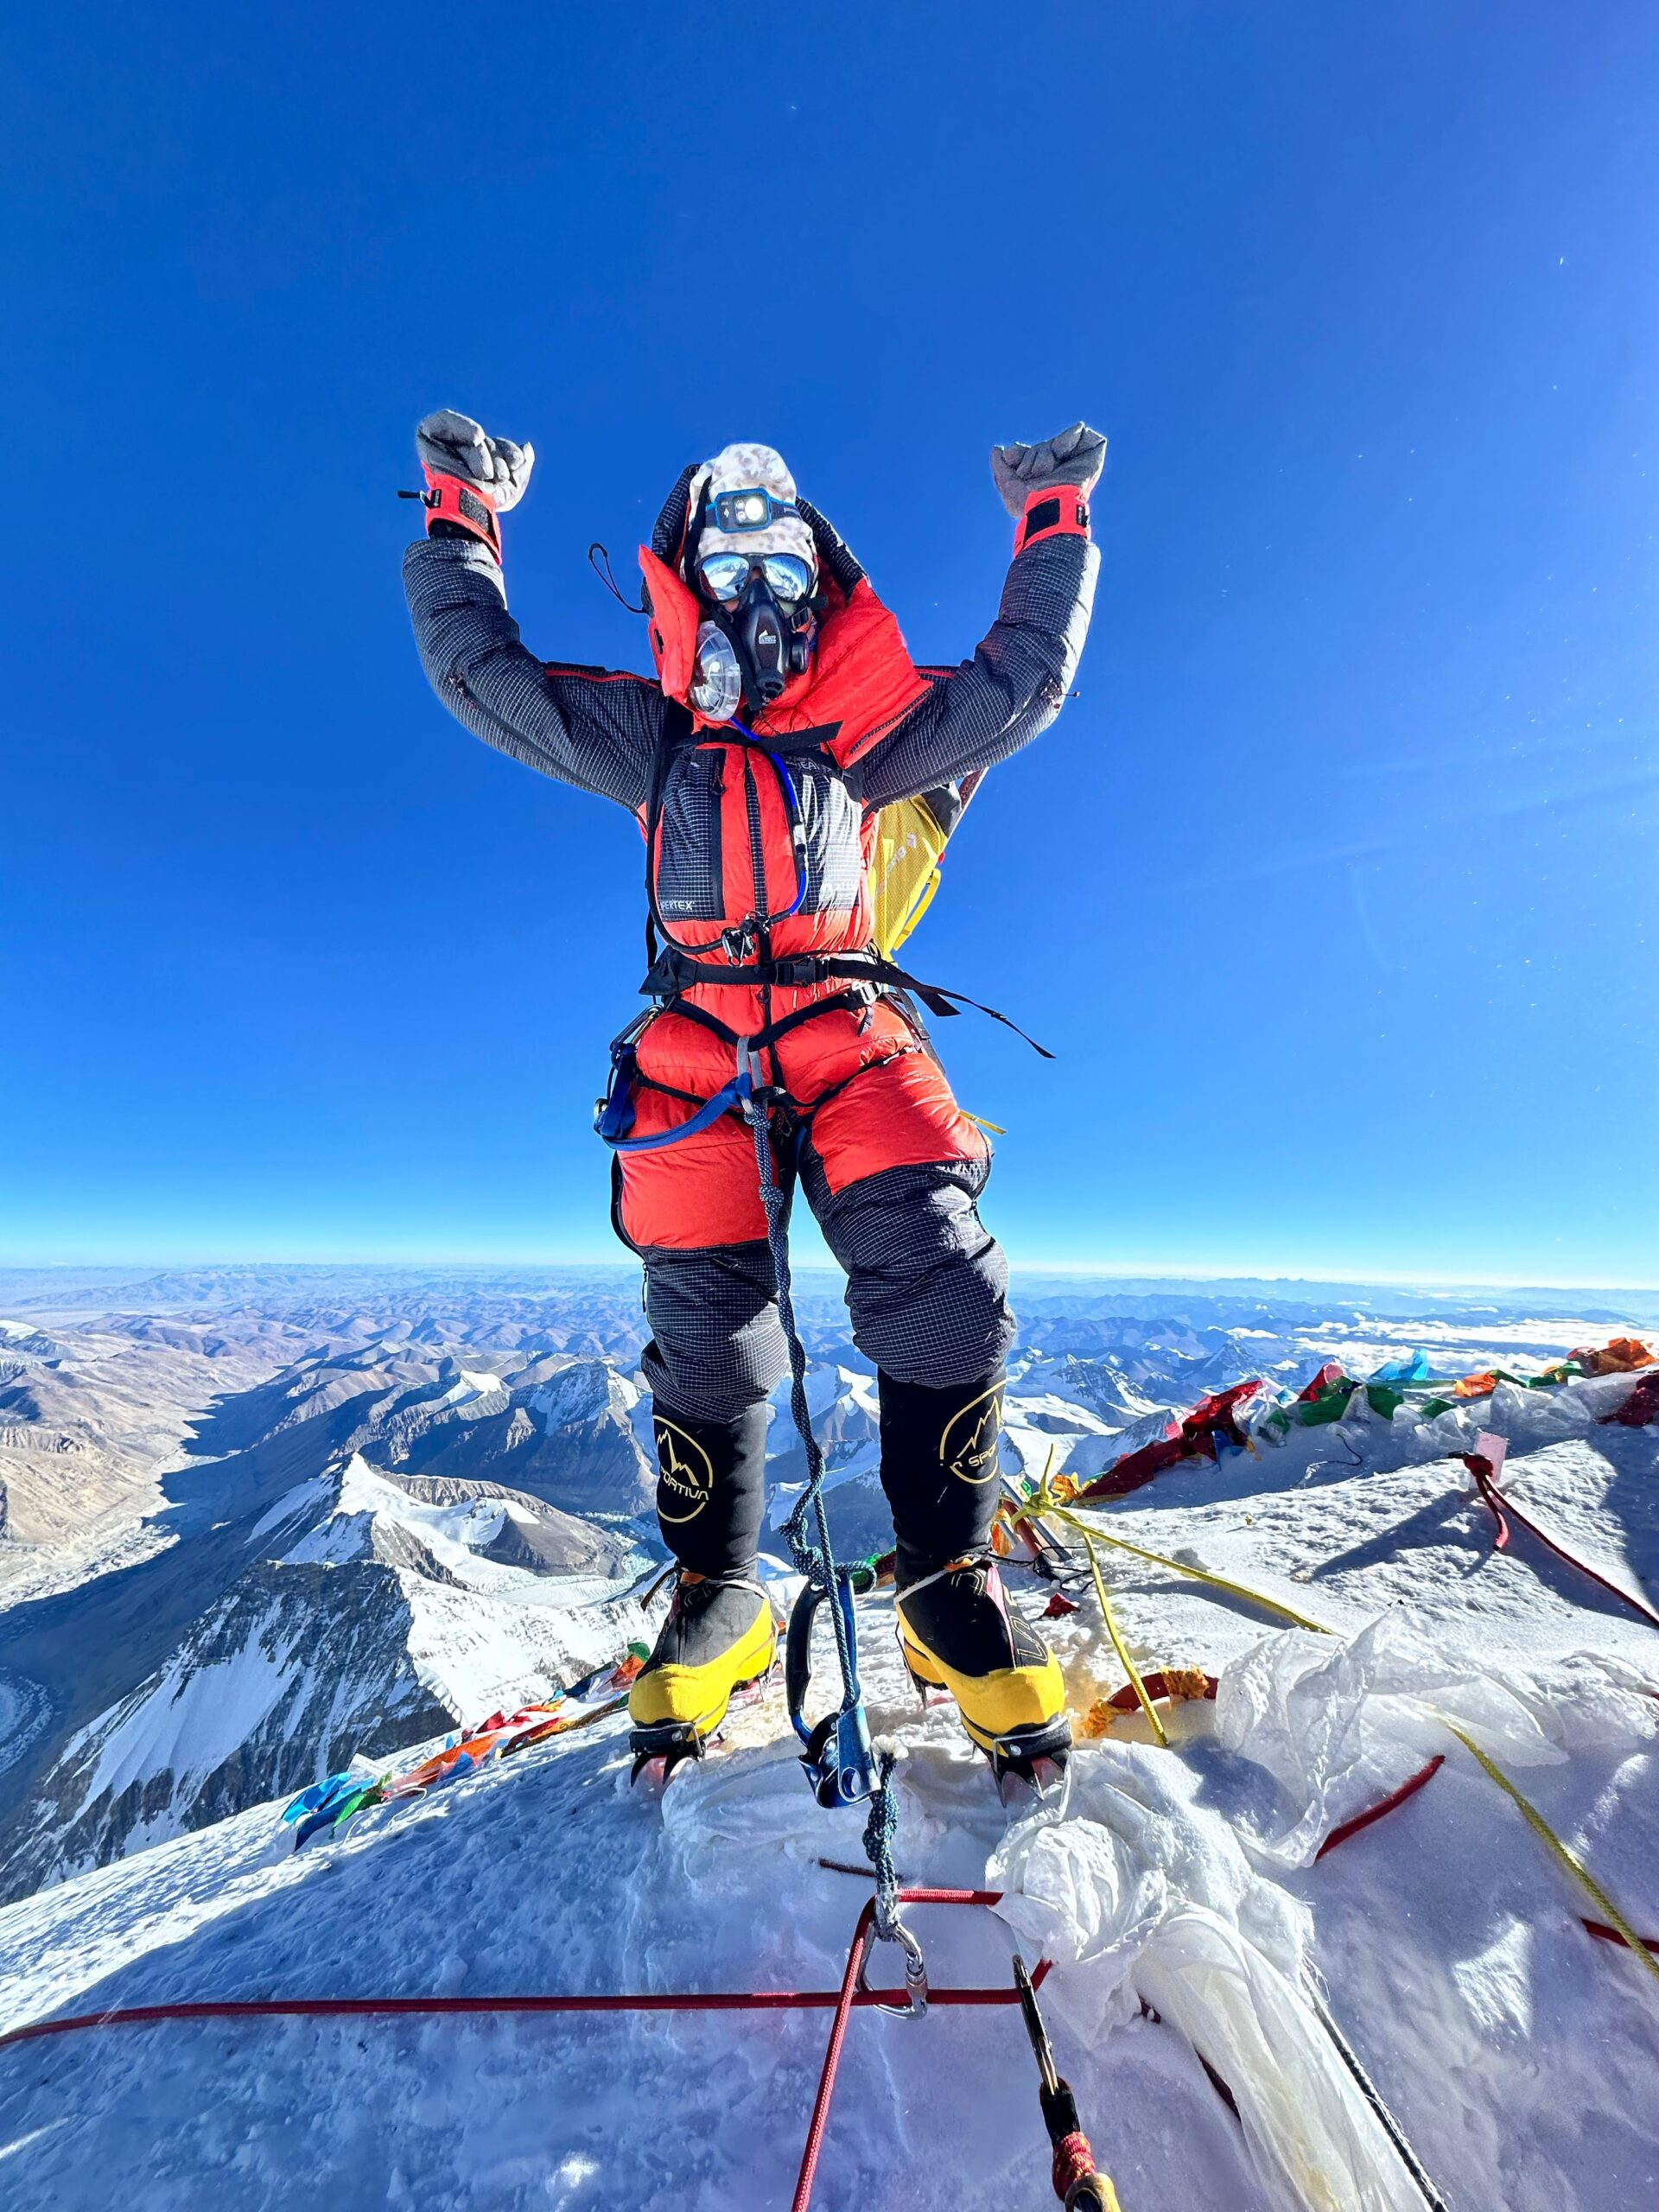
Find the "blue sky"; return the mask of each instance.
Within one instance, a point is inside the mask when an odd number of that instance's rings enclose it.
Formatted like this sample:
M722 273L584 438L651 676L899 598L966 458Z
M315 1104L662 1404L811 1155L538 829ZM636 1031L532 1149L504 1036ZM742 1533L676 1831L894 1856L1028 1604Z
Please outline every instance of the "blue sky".
M0 1090L0 1257L609 1257L605 1159L588 1125L608 1038L632 1009L639 967L639 842L624 815L497 760L437 708L414 662L397 582L414 419L447 403L538 448L537 481L509 529L509 588L531 645L548 656L645 665L640 629L589 578L583 550L606 539L621 572L679 465L738 436L774 442L863 558L921 659L964 656L993 617L1008 542L985 449L1085 416L1109 434L1100 598L1077 698L1038 747L991 779L958 836L915 963L1014 1013L1062 1054L1052 1066L971 1016L941 1039L964 1104L1007 1128L986 1212L1017 1257L1054 1263L1635 1283L1659 1281L1655 544L1659 16L1642 4L1122 4L844 6L833 13L648 5L35 10L11 32L0 106L11 528L3 536L6 1075Z

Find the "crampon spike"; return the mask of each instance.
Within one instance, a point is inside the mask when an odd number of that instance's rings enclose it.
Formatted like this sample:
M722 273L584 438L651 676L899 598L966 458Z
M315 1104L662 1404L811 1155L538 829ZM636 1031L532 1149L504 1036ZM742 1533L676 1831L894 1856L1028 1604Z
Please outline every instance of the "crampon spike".
M1000 1801L1007 1810L1040 1808L1062 1813L1070 1799L1070 1769L1066 1762L1040 1758L1029 1763L1013 1765L995 1777Z
M630 1732L629 1747L634 1757L630 1776L630 1786L638 1785L644 1777L649 1787L665 1789L676 1769L688 1759L701 1760L705 1755L709 1740L688 1723L666 1723L660 1726L638 1728Z
M1069 1796L1071 1777L1071 1741L1068 1724L1063 1719L1051 1728L1018 1738L1000 1738L987 1754L1000 1799L1006 1808L1020 1803L1028 1795L1040 1807L1063 1808Z

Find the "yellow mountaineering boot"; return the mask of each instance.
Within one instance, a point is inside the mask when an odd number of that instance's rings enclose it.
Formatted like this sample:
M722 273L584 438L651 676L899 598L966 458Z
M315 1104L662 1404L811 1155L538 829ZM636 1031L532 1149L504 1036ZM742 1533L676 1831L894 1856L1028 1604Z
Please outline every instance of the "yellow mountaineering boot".
M634 1778L653 1759L662 1758L665 1775L682 1757L698 1757L725 1718L733 1691L766 1676L773 1664L777 1631L769 1599L752 1572L703 1576L682 1569L670 1610L649 1659L630 1688L631 1747L635 1755Z
M896 1609L902 1655L913 1679L921 1689L944 1688L955 1698L967 1733L989 1759L999 1786L1012 1773L1039 1787L1059 1777L1070 1755L1071 1736L1060 1669L1043 1641L1009 1604L995 1557L988 1550L963 1557L930 1572L899 1552Z

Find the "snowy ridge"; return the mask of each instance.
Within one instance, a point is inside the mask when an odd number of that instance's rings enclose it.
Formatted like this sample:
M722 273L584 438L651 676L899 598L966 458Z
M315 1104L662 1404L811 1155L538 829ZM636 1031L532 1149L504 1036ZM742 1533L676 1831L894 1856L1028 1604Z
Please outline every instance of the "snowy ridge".
M222 1817L258 1795L312 1783L358 1751L383 1756L501 1702L543 1694L606 1658L641 1626L620 1576L643 1556L593 1531L578 1530L592 1555L587 1573L505 1563L488 1555L511 1522L520 1551L549 1516L505 1494L428 1503L351 1452L281 1495L248 1531L244 1571L197 1617L161 1668L73 1735L43 1779L11 1859L13 1880L51 1880Z
M1611 1425L1634 1379L1612 1374L1535 1393L1512 1386L1426 1421L1379 1418L1359 1390L1341 1419L1211 1465L1187 1461L1094 1518L1098 1528L1292 1602L1333 1632L1315 1637L1115 1552L1103 1555L1112 1599L1139 1664L1202 1666L1222 1679L1218 1700L1171 1709L1172 1750L1154 1747L1137 1716L1078 1747L1065 1819L1008 1826L946 1707L918 1714L893 1649L888 1600L867 1603L861 1633L873 1726L900 1751L902 1876L1002 1888L1007 1928L1058 1961L1043 1992L1060 2060L1126 2212L1402 2212L1418 2202L1335 2059L1311 1999L1318 1988L1456 2212L1593 2212L1651 2202L1658 2156L1659 1985L1580 1924L1586 1903L1444 1724L1452 1719L1506 1769L1643 1932L1659 1938L1659 1643L1654 1630L1524 1539L1500 1553L1461 1458L1485 1427L1509 1436L1508 1488L1627 1587L1659 1586L1659 1427ZM404 1806L367 1812L338 1840L285 1853L273 1802L0 1911L3 2022L180 1996L833 1986L862 1891L817 1862L858 1859L859 1815L820 1812L800 1781L776 1687L732 1724L727 1752L682 1774L660 1806L626 1789L625 1721L604 1721ZM160 2026L0 2052L0 2169L19 2208L101 2206L104 2176L118 2165L139 2212L202 2199L232 2171L238 2205L265 2208L356 2195L410 2209L786 2204L825 2033L821 2013L686 2018ZM855 2018L815 2202L823 2209L1049 2202L1030 2057L1011 2015ZM1009 1941L991 1915L916 1915L938 1983L1000 1980ZM1049 1624L1078 1715L1122 1681L1080 1576L1077 1612ZM1440 1754L1445 1766L1385 1821L1318 1859L1331 1827ZM1214 2094L1198 2052L1230 2082L1240 2120ZM291 1572L358 1574L362 1560Z

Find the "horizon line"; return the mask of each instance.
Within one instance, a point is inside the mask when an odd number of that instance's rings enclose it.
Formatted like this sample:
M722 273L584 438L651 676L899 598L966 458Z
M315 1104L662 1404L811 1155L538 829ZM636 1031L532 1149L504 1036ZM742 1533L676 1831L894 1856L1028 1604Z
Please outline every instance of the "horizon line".
M1343 1287L1415 1289L1426 1292L1539 1291L1650 1295L1659 1294L1659 1282L1630 1282L1581 1275L1552 1280L1537 1274L1505 1274L1475 1276L1430 1269L1411 1272L1393 1268L1298 1267L1241 1264L1063 1261L1010 1255L1012 1274L1187 1282L1305 1283ZM603 1269L617 1273L635 1273L639 1263L626 1258L448 1255L321 1257L218 1257L114 1259L10 1258L0 1253L0 1270L46 1274L89 1269L155 1274L214 1270L310 1269L417 1272L423 1269L479 1270ZM803 1256L798 1273L840 1274L832 1257Z

